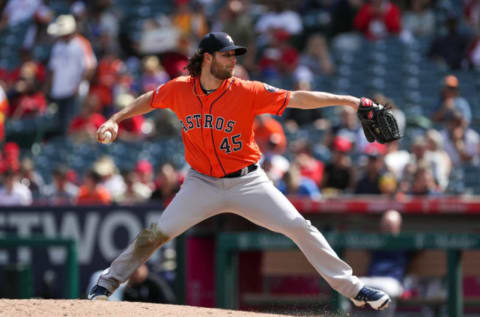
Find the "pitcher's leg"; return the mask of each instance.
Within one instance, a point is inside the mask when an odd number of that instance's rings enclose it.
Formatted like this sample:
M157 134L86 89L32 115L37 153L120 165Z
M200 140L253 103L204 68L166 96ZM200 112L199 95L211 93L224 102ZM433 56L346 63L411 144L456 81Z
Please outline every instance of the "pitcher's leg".
M112 292L123 282L127 280L134 271L142 264L164 243L174 238L182 233L189 228L209 217L221 212L223 205L223 196L215 185L193 172L189 173L181 189L159 218L158 222L153 224L149 229L144 229L128 247L112 262L110 267L101 276L97 284Z
M148 260L153 253L164 243L169 240L169 237L164 234L158 229L156 224L154 224L148 229L144 229L140 232L132 243L113 261L108 269L103 272L99 279L97 284L112 292L123 282L126 281L135 270Z
M233 187L228 196L233 202L233 207L238 214L261 226L285 235L294 241L314 267L329 284L333 288L345 296L350 298L356 296L364 284L356 276L352 275L352 270L350 266L340 259L320 232L306 220L302 216L282 193L275 188L271 182L259 175L258 179L241 186Z

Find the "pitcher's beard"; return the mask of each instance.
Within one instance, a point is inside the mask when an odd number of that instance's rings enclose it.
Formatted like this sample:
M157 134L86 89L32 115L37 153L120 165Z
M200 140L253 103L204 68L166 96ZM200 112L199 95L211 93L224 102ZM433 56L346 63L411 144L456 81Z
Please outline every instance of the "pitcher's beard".
M223 80L231 78L233 75L233 70L231 71L230 72L227 68L223 67L218 63L217 64L215 60L211 65L210 71L212 75L216 78L220 80Z

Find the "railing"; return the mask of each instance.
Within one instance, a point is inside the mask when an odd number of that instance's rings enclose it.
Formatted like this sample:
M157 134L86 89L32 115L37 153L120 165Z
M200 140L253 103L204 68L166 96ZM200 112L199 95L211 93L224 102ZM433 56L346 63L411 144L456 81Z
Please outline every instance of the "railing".
M384 249L395 250L401 250L441 249L447 251L448 265L448 316L453 317L463 316L463 306L461 256L462 250L473 249L480 249L480 235L474 234L415 233L404 233L397 236L378 234L356 233L328 233L324 235L334 249L340 250L346 248L376 250ZM219 233L217 238L216 273L216 295L217 307L228 308L236 308L237 284L236 256L238 252L250 250L279 250L296 248L295 243L280 234L266 233L241 232L243 233Z
M0 237L0 248L12 248L21 246L28 247L40 247L61 246L65 247L67 251L66 270L66 283L65 290L66 298L71 299L79 298L79 272L77 250L77 243L75 239L57 238L34 237L22 238L15 236Z

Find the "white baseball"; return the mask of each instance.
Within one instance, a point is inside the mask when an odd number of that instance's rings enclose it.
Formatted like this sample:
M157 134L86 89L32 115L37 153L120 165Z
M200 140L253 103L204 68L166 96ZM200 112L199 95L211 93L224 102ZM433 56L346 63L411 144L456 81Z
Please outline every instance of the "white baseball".
M103 138L102 143L107 144L111 142L112 140L112 133L110 131L106 131L103 135Z

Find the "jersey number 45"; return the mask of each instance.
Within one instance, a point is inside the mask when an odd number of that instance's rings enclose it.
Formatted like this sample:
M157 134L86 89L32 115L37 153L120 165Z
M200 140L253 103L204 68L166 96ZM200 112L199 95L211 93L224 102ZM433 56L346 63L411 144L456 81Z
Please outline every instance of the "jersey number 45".
M225 137L222 141L220 145L220 149L226 152L227 154L241 150L242 146L242 141L238 139L241 137L241 134L238 134L231 136L231 138L227 137Z

